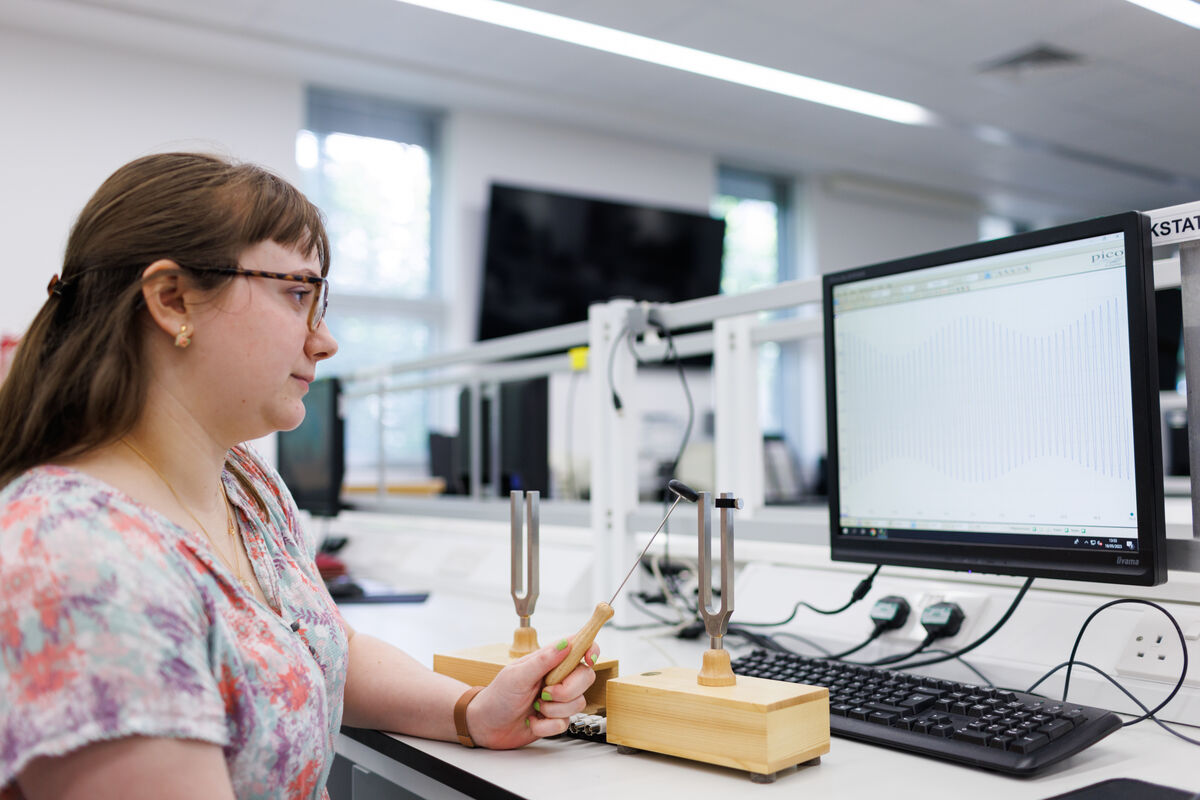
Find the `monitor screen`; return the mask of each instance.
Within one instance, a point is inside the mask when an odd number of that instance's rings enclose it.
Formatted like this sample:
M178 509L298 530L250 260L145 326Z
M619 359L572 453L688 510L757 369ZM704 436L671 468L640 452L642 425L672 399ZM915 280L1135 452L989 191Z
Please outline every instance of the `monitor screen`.
M587 320L588 305L620 297L666 303L715 295L719 293L725 222L702 214L496 184L491 187L478 338L483 340Z
M837 560L1146 585L1166 580L1153 283L1148 218L1132 212L827 275L823 282L829 451L829 491L832 557Z
M299 508L308 511L315 516L336 516L341 507L340 498L344 476L344 421L340 406L340 385L337 378L324 378L312 382L304 401L306 413L301 425L290 431L281 431L278 435L278 470Z

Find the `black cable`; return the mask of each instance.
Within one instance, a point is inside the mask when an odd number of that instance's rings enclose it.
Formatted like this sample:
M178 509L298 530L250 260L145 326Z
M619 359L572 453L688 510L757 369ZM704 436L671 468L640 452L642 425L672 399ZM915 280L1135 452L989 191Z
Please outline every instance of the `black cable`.
M668 328L660 323L651 323L661 335L665 336L667 343L667 352L664 356L663 363L669 358L673 358L685 397L688 411L687 421L678 451L671 465L670 476L674 477L690 437L694 423L695 410L693 401L687 381L682 360L675 345L672 333Z
M939 663L958 658L962 655L975 649L992 637L1011 617L1032 584L1034 579L1030 576L1023 584L1007 610L989 631L984 634L969 645L940 657L896 666L897 669L907 670L918 667Z
M1181 689L1185 681L1188 668L1188 652L1187 643L1181 628L1173 616L1163 607L1150 601L1134 598L1123 598L1103 604L1092 612L1083 623L1078 633L1069 657L1063 692L1063 701L1067 700L1070 684L1071 668L1084 633L1091 621L1102 611L1113 606L1128 603L1146 605L1158 610L1167 617L1177 631L1183 655L1183 664L1179 678L1175 686L1168 696L1152 711L1133 722L1140 722L1148 716L1152 716L1166 706L1177 694Z
M1124 722L1121 727L1127 727L1140 722L1146 719L1150 719L1168 732L1192 744L1200 746L1200 740L1193 739L1178 732L1153 715L1161 708L1161 703L1158 709L1151 710L1113 677L1103 670L1087 662L1079 661L1073 662L1062 662L1044 675L1035 682L1026 693L1032 694L1035 688L1059 670L1075 665L1088 668L1098 673L1122 692L1145 713L1140 717L1134 720Z
M790 615L786 618L777 622L738 622L742 627L776 627L784 625L793 620L801 607L822 615L833 615L843 612L859 601L869 593L873 585L873 581L881 569L881 565L876 565L872 572L861 580L853 591L849 600L839 608L828 610L817 608L802 600L796 603Z
M923 641L913 649L903 654L888 656L869 662L847 662L871 666L889 666L905 660L914 656L924 650L939 637L932 632L927 634Z
M627 326L622 326L610 350L607 368L607 375L608 385L610 390L614 408L618 413L622 411L623 406L615 386L614 369L615 355L620 345L621 339L626 336L628 330Z
M738 626L729 626L726 631L726 636L735 636L743 638L755 645L775 652L792 653L789 649L775 641L772 637L743 629Z
M766 637L773 640L777 640L784 637L791 638L803 643L820 653L820 658L828 658L830 653L827 648L812 640L790 632L779 632Z
M876 625L871 634L863 641L857 645L839 653L833 654L829 654L823 657L832 660L840 660L864 648L876 640L886 629L881 625Z
M630 595L631 602L638 607L640 611L656 621L652 623L643 623L624 625L613 623L607 626L615 630L626 631L634 631L667 626L677 626L685 620L669 620L649 610L646 604L635 595Z

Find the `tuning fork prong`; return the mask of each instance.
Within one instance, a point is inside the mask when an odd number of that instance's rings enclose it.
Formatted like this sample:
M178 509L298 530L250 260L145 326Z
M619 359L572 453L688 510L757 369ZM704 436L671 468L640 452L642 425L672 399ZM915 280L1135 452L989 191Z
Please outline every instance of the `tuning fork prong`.
M539 594L539 562L540 492L532 491L527 493L517 490L510 492L511 532L511 595L522 626L527 627Z
M742 506L742 501L725 491L716 499L715 506L719 510L721 555L721 605L716 611L712 607L713 588L711 550L711 515L713 504L710 493L702 493L698 504L699 546L699 611L710 639L710 648L703 655L702 666L697 676L697 682L704 687L734 686L737 680L732 670L729 652L723 648L723 641L733 609L734 573L733 529L733 511Z
M722 643L734 605L734 537L733 510L742 507L742 501L728 492L721 493L714 503L719 515L720 537L720 588L721 600L719 609L713 609L712 520L712 510L714 505L710 493L702 492L698 503L699 551L699 608L712 649L722 649Z

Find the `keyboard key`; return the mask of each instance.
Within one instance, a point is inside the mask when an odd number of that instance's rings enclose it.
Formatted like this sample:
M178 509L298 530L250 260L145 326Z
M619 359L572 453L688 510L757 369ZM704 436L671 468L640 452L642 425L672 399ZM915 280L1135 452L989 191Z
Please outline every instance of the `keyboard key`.
M934 705L936 699L932 696L927 694L914 694L897 704L902 708L912 712L919 713L926 710Z
M1081 708L1072 708L1063 712L1060 718L1069 721L1075 726L1081 725L1087 721L1087 717Z
M1018 753L1027 754L1049 743L1049 738L1043 734L1037 733L1033 733L1015 739L1010 745L1009 749Z
M981 746L985 746L991 738L985 731L978 730L967 727L963 727L955 730L953 737L956 740L963 741Z
M1037 731L1048 736L1051 741L1058 739L1068 731L1072 730L1074 726L1070 721L1058 719L1040 726Z

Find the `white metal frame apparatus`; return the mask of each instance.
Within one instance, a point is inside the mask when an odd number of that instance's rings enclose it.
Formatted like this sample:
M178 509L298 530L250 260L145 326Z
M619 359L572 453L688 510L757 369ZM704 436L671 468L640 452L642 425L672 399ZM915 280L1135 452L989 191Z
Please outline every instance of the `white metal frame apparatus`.
M591 485L588 505L551 500L542 505L545 519L562 524L590 525L595 559L592 580L600 595L617 580L635 553L634 536L656 512L639 509L636 482L639 431L636 393L622 390L622 409L616 409L609 380L610 359L613 386L632 387L637 379L637 358L660 358L665 344L644 343L628 348L623 337L632 320L644 318L647 309L631 300L621 299L591 306L588 321L483 342L464 349L341 376L348 396L359 397L463 385L472 391L469 408L471 499L454 501L387 498L382 414L379 434L378 499L368 507L429 515L504 520L509 507L473 477L482 474L481 397L493 394L499 381L568 373L578 368L568 351L587 345L591 399ZM780 523L779 514L764 515L763 441L758 418L758 350L763 344L821 338L821 279L811 277L736 295L722 295L653 307L657 323L672 331L711 326L711 331L674 336L678 355L713 354L715 484L744 500L739 519L744 538L782 539L779 529L786 527L788 540L797 541L796 525ZM1159 253L1176 246L1179 254L1155 260L1155 286L1182 288L1185 353L1200 353L1200 201L1150 211L1154 247ZM1200 357L1185 360L1191 474L1192 539L1167 539L1170 569L1200 573L1200 374ZM808 313L764 322L761 312L806 308ZM804 542L820 545L828 532L812 528ZM491 458L497 459L498 425L491 425ZM499 475L495 462L489 474Z

